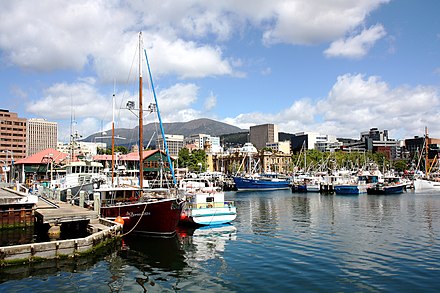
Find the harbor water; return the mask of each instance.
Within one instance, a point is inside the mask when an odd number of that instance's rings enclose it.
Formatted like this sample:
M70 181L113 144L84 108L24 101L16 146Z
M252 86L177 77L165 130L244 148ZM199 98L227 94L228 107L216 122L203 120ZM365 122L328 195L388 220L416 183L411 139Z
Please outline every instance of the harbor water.
M284 190L260 192L227 192L226 199L235 201L238 215L232 225L193 229L180 229L176 236L171 238L125 237L121 248L108 255L85 264L76 259L74 265L59 265L51 269L30 268L27 274L1 273L0 292L200 292L438 292L440 285L440 193L407 193L386 196L370 195L348 196L295 193Z

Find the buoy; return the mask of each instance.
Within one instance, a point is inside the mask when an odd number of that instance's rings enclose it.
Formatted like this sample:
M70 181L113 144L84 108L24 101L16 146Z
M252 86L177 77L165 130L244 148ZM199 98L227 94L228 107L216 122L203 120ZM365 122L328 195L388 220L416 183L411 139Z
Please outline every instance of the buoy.
M124 225L124 219L120 216L119 216L114 220L117 224L118 223L122 225Z
M182 212L180 216L180 219L183 220L187 218L186 214L184 213L186 212Z

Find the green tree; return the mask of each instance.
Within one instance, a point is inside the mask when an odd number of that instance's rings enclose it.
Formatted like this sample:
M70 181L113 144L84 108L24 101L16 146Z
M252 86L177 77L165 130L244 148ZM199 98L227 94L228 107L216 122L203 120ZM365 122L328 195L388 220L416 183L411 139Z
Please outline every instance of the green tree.
M179 167L186 168L187 168L189 163L190 153L188 149L187 148L183 148L179 151L178 155L178 159Z
M406 161L404 160L397 160L393 162L393 168L397 171L402 172L408 169L408 165Z

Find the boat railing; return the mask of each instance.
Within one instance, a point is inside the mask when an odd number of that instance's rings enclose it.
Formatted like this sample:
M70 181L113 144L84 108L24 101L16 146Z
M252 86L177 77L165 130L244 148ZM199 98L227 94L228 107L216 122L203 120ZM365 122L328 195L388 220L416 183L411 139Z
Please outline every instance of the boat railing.
M226 201L222 202L216 202L198 203L186 203L186 205L192 209L214 208L229 208L234 206L234 201Z

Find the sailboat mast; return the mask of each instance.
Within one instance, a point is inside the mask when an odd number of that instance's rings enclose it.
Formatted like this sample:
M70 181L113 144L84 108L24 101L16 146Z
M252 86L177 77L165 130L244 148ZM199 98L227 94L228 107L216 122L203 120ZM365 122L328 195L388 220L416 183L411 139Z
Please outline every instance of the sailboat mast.
M143 189L143 109L142 88L143 88L142 83L142 32L140 32L139 35L139 182L141 190Z
M114 125L115 115L115 93L113 93L112 102L112 141L112 151L111 149L112 155L112 165L111 163L112 168L111 173L112 171L112 181L111 179L112 187L114 184L114 178L115 158L114 154L115 150L115 143L114 139L115 135L115 129Z
M425 174L426 178L428 175L428 150L429 152L428 143L428 129L429 128L425 127Z

